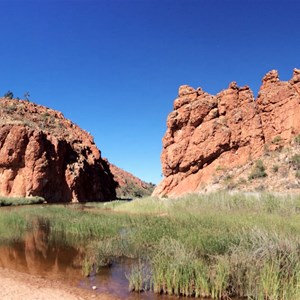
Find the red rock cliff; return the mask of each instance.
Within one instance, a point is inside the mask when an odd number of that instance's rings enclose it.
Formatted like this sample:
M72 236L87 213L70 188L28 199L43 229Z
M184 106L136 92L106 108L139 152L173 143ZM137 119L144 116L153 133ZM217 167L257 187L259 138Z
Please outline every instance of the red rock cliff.
M293 78L287 82L280 82L277 71L271 71L264 76L257 100L255 100L252 92L248 86L238 87L236 83L232 82L227 89L214 96L204 92L201 88L195 89L186 85L180 87L178 97L174 102L174 110L169 115L167 121L167 130L163 139L163 149L161 158L164 180L158 185L153 194L162 196L166 195L175 196L190 192L200 191L206 184L210 183L217 167L224 166L231 168L245 164L250 158L255 159L261 156L266 145L272 145L272 141L276 136L280 136L282 146L288 144L294 136L300 133L300 70L294 69Z
M109 163L101 157L101 153L95 145L92 136L65 118L60 112L25 101L10 99L0 98L0 196L42 196L49 202L106 201L116 198L116 183L109 168Z

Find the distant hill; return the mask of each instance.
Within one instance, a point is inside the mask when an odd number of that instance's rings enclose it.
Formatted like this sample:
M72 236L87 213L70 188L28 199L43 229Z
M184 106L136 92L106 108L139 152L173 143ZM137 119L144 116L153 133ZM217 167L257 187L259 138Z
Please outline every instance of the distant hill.
M118 184L117 191L116 189L117 197L120 198L131 198L149 196L151 195L155 187L155 185L154 184L145 182L130 173L119 168L112 164L110 164L110 170Z

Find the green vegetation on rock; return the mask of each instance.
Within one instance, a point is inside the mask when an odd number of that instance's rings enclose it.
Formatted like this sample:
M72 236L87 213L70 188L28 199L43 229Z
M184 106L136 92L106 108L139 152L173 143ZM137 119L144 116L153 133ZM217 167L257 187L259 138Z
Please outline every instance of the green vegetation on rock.
M293 167L297 170L299 170L300 168L300 154L296 154L292 156L290 160L291 163Z
M146 183L142 186L140 186L133 182L129 180L127 180L125 185L117 188L116 193L117 191L117 197L121 199L128 198L130 199L135 198L139 198L146 197L151 195L154 189L155 185L151 183Z
M298 135L294 138L294 140L296 144L296 145L300 145L300 134Z
M254 167L249 175L249 180L254 179L266 177L267 175L263 162L261 160L257 160Z

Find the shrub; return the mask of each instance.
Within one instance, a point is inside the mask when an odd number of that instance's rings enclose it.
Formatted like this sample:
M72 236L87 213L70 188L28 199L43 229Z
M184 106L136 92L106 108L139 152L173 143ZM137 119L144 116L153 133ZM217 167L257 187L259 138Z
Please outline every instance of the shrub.
M300 134L296 136L294 140L297 145L300 145Z
M291 165L296 169L299 170L300 168L300 154L296 154L292 156L290 160Z
M244 178L239 178L238 183L239 185L243 185L247 184L247 180Z
M4 98L13 99L14 95L13 96L13 92L11 92L10 90L8 91L4 94Z
M273 173L277 173L279 169L279 166L278 165L274 165L272 168Z
M282 140L281 136L277 136L273 139L272 143L278 145L281 141Z
M249 175L249 180L258 178L262 178L267 176L267 174L265 170L265 168L262 161L261 160L257 160L254 167Z
M231 174L227 174L224 178L224 182L228 182L232 181L233 177Z
M216 171L224 171L227 169L223 167L224 166L219 165L216 167Z
M47 112L46 112L42 114L42 118L45 119L46 119L51 115Z
M4 113L10 114L14 113L17 109L17 107L15 105L11 104L11 105L4 107L3 110Z
M30 95L28 91L24 93L24 97L26 101L30 101L29 100Z

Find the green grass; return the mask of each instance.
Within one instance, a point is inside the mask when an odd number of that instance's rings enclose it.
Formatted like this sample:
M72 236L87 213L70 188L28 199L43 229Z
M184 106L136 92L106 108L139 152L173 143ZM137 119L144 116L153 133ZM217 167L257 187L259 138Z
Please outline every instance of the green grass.
M26 230L32 230L41 223L49 225L50 240L62 242L72 246L84 249L86 256L82 263L84 275L110 264L119 257L129 257L137 260L128 276L130 290L141 291L149 289L158 293L202 297L211 297L217 299L237 296L252 299L300 299L300 197L265 194L242 194L216 193L204 195L190 195L176 199L143 198L131 201L116 201L105 204L95 204L62 206L56 205L23 207L0 210L0 242L4 243L21 238Z
M115 207L114 211L122 212L124 213L126 212L132 214L157 214L166 213L168 210L172 205L172 203L166 199L162 199L154 197L146 197L144 198L138 198L133 201L125 201L116 207Z
M22 197L6 197L0 196L0 206L14 206L23 205L36 204L40 204L44 202L45 201L44 198L40 197L26 197L28 198Z

